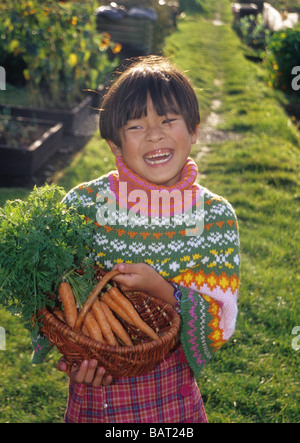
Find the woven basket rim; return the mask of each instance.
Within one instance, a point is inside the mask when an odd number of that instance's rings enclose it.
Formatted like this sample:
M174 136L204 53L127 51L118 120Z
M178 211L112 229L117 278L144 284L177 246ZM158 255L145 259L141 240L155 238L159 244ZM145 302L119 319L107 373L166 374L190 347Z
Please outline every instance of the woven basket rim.
M152 318L151 323L160 337L156 340L147 337L143 334L139 337L139 329L136 327L137 337L144 341L130 346L113 346L106 343L102 343L83 334L81 328L84 316L78 321L78 325L73 328L55 316L54 308L46 307L37 312L37 321L41 324L40 329L64 357L68 365L69 372L73 364L78 364L84 360L93 358L97 360L99 365L104 366L108 372L115 377L142 375L150 370L160 361L177 348L180 342L180 326L181 318L172 305L162 299L141 291L121 291L130 300L145 320ZM99 269L99 274L103 275L85 302L86 312L91 309L93 301L100 293L109 278L114 276L116 271L107 272ZM157 317L161 318L157 324L156 320ZM85 312L83 307L80 312ZM103 287L101 281L103 277ZM113 282L117 287L117 283Z
M134 294L138 294L150 300L159 306L163 310L168 311L171 318L171 324L167 332L160 336L158 340L150 340L144 343L139 343L132 346L113 346L106 343L101 343L96 340L86 336L81 331L76 332L68 325L60 320L50 311L48 307L44 307L42 310L38 311L38 319L43 324L50 323L53 328L59 329L62 334L68 339L81 346L87 346L93 349L96 353L103 351L108 352L112 352L119 355L136 354L153 350L165 345L174 338L178 334L180 325L180 317L179 315L170 304L147 293L140 291L127 291L123 293L127 295Z

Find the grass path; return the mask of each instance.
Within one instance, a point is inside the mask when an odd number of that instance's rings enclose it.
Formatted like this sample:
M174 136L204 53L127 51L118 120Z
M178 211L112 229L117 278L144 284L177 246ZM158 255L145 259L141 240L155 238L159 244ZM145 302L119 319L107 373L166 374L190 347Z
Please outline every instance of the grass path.
M166 42L166 54L189 74L197 90L202 112L202 135L209 127L213 129L214 137L201 139L193 148L193 157L197 160L201 183L213 191L226 197L235 207L240 224L242 271L237 328L233 338L216 356L203 372L199 382L210 422L300 422L299 401L300 397L299 374L300 352L292 348L293 328L300 325L300 312L299 209L300 205L299 178L300 174L299 135L280 105L285 97L266 87L264 67L245 60L243 47L231 28L230 0L209 0L210 13L200 16L188 16L179 22L178 29ZM7 351L0 351L0 421L62 422L67 393L66 378L55 370L56 353L41 367L32 367L30 363L31 342L19 321L0 310L0 323L7 331ZM95 178L114 167L114 160L105 143L95 136L67 167L53 178L67 189L80 182ZM206 121L213 111L217 127ZM12 199L18 196L18 190L11 190Z

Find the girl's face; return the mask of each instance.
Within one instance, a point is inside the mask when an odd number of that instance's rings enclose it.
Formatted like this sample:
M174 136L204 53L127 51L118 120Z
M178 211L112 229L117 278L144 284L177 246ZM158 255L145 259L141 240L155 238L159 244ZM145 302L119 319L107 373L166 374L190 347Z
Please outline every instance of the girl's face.
M110 147L115 156L122 156L124 161L128 168L147 181L158 185L171 186L176 184L180 179L182 170L190 153L191 145L196 143L198 134L198 126L194 133L190 134L188 130L184 119L181 115L170 113L164 116L158 115L150 98L148 98L147 107L147 115L135 120L129 120L125 126L120 130L121 147L116 146L112 141L108 141Z

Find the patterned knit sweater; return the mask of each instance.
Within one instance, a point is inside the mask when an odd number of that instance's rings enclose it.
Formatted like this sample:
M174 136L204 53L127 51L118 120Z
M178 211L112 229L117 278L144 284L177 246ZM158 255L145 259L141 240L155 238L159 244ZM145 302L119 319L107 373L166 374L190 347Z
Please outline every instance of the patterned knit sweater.
M225 199L214 194L196 183L197 175L197 165L189 158L182 172L180 181L175 186L167 188L147 182L128 169L120 156L116 160L117 170L88 183L81 184L68 193L65 200L68 205L76 205L85 216L95 221L97 227L95 237L93 255L98 266L108 271L117 263L145 263L151 266L167 280L178 284L182 293L181 306L181 324L180 339L188 362L196 377L205 365L212 357L213 352L220 348L231 336L235 328L239 279L239 242L237 221L233 208ZM164 192L167 198L163 199Z

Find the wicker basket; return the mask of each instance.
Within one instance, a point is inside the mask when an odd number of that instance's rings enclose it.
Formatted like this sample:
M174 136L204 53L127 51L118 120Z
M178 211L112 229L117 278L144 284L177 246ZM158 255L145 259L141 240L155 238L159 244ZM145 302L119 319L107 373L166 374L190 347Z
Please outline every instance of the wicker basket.
M45 308L39 312L41 326L41 330L52 344L56 346L59 351L65 358L70 368L73 363L79 363L83 360L92 358L98 360L98 366L104 367L108 373L114 377L136 376L141 375L149 371L171 351L175 348L178 343L180 317L172 306L160 299L141 292L123 292L130 300L141 317L160 336L159 340L151 340L138 329L128 323L115 314L135 344L134 346L113 346L101 343L82 334L80 330L76 332L56 317L49 309ZM98 289L104 286L113 273L107 273L98 285Z

